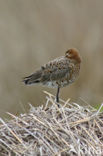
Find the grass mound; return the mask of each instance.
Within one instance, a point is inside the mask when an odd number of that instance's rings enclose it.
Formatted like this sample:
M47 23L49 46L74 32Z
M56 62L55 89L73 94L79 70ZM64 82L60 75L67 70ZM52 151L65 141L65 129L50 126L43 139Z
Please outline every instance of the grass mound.
M58 107L55 101L55 97L52 95L46 92L48 95L46 96L47 100L45 106L41 106L37 107L29 106L31 107L29 113L25 114L22 114L18 117L8 113L13 119L7 122L0 118L1 125L0 126L0 154L4 156L31 156L79 156L83 155L84 156L89 155L94 156L103 155L103 113L100 113L100 109L97 111L93 108L89 106L85 107L80 106L76 103L71 103L70 100L64 101L60 99L60 107Z

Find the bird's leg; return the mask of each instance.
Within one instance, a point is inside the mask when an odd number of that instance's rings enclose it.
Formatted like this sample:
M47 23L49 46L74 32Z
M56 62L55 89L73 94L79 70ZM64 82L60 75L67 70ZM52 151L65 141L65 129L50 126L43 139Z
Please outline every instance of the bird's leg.
M59 103L59 95L60 87L58 85L56 97L56 102Z

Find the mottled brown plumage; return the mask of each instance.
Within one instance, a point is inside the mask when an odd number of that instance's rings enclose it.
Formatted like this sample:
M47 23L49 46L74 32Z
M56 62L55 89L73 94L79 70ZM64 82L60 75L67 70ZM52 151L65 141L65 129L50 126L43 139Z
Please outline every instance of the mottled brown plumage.
M62 56L53 60L42 66L41 67L41 68L37 70L32 74L29 76L24 78L24 80L23 80L26 85L35 84L40 84L48 86L48 87L57 88L57 90L56 101L59 102L59 91L61 87L64 87L74 82L77 78L79 74L81 59L77 50L73 48L74 49L68 49L70 50L66 51L65 56Z

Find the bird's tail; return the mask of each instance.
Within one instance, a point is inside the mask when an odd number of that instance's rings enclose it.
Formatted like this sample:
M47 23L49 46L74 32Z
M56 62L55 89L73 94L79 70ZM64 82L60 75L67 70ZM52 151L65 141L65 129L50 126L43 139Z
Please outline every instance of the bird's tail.
M29 76L24 78L23 81L26 85L34 84L39 83L40 83L42 73L41 70L39 70Z

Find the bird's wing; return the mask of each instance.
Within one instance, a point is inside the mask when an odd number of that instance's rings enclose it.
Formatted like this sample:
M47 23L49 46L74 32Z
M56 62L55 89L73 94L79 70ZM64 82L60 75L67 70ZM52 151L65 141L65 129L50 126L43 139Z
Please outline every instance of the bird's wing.
M48 81L52 81L59 80L66 76L66 74L69 74L71 69L70 70L69 64L69 60L68 60L64 57L60 57L62 58L58 58L50 62L43 66L42 67L43 72L42 73L41 81L43 82Z

